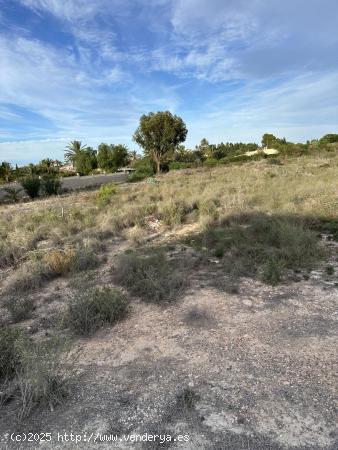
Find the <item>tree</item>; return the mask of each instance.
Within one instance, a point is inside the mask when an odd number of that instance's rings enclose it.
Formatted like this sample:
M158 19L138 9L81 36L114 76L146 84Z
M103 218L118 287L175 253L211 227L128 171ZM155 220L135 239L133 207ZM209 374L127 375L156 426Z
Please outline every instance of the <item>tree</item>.
M142 147L146 156L150 156L156 165L157 174L161 169L161 162L172 153L179 144L185 141L187 133L187 129L185 124L181 118L175 115L173 115L168 111L163 112L151 113L141 116L139 126L135 132L133 138L136 143Z
M112 158L114 166L117 169L124 166L128 164L129 160L129 154L128 149L125 145L119 144L117 145L111 145L112 153Z
M270 147L276 143L278 139L273 135L273 134L265 133L262 138L262 146L269 148Z
M97 162L96 151L90 147L85 147L87 148L82 149L79 151L74 159L74 162L76 170L81 174L87 175L88 174L97 167Z
M48 173L49 174L53 172L54 170L55 163L52 159L48 158L41 160L39 164L40 167L44 173Z
M338 134L326 134L319 140L320 144L323 144L334 143L338 142Z
M4 180L7 183L11 181L13 170L11 164L7 162L2 162L2 163L0 166L0 178Z
M65 160L74 164L76 159L79 155L80 152L86 148L86 145L82 145L81 141L74 140L69 143L66 147L65 156Z
M113 171L128 164L129 160L129 155L128 148L121 144L116 145L110 144L110 145L103 143L98 146L98 153L97 157L98 165L101 169L107 170L111 170Z
M108 171L113 170L113 163L112 152L109 144L103 143L102 143L98 146L98 150L97 157L98 167L104 170Z

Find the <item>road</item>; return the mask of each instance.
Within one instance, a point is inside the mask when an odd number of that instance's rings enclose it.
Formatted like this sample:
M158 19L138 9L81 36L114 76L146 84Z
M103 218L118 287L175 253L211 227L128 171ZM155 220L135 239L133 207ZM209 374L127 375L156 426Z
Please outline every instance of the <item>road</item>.
M121 183L126 181L128 174L122 173L114 173L110 174L103 175L84 176L80 177L76 176L64 178L61 178L62 184L62 189L69 191L86 189L95 187L104 184L112 182ZM0 186L0 199L6 196L6 192L4 191L3 187L21 188L20 183L11 183L6 185Z

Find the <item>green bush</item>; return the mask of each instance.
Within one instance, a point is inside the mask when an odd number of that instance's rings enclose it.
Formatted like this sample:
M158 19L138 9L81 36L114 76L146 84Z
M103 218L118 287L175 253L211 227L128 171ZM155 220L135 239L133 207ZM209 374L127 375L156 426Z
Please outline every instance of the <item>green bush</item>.
M154 168L151 162L148 158L143 158L134 162L133 167L136 170L128 176L128 182L134 182L141 181L146 178L151 177L154 173Z
M29 176L31 177L27 177L21 181L21 184L27 195L32 199L33 199L39 196L39 194L41 186L41 181L39 177L37 176Z
M125 317L128 309L128 303L127 299L122 292L116 289L107 288L99 289L95 288L79 294L69 303L66 319L67 324L77 335L90 335L100 327L108 324L112 324Z
M235 276L259 276L265 282L269 284L276 284L281 280L285 270L311 269L325 254L324 250L319 244L319 240L316 234L305 227L302 222L282 217L272 217L261 214L235 216L226 220L221 226L208 229L202 236L201 244L209 248L214 255L221 247L228 256L222 259L222 263L225 270Z
M110 203L112 198L117 192L117 188L115 183L110 183L101 186L96 195L96 198L97 202L100 206L104 206Z
M61 186L61 182L59 178L55 176L46 176L43 180L42 186L44 191L45 195L50 196L59 194Z
M144 302L156 303L171 302L175 300L187 285L187 278L177 261L170 260L162 253L153 253L149 255L139 255L133 252L121 255L114 271L114 278L134 295L140 297Z

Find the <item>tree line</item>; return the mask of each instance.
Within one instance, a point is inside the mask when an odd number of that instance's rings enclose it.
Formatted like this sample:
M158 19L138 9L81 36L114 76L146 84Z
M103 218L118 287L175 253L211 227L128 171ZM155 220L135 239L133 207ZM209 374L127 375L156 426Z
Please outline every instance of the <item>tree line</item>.
M139 124L133 136L133 140L143 149L143 156L138 155L135 151L129 151L126 145L101 143L97 149L84 145L78 140L70 141L65 150L65 160L73 171L62 172L63 162L48 158L44 159L37 164L29 164L23 167L13 166L7 162L2 162L0 166L0 181L3 183L35 177L53 178L77 173L83 175L99 172L114 172L120 168L128 165L136 168L136 173L129 177L131 181L141 179L152 174L167 170L202 165L214 165L244 159L247 152L256 152L261 147L256 143L227 143L212 144L205 138L193 149L189 149L184 146L188 131L185 122L178 116L167 111L142 115ZM337 147L338 139L338 134L328 134L317 140L308 141L304 144L288 142L285 138L279 138L271 134L267 133L263 135L261 143L262 147L277 149L281 154L299 155L307 153L314 149L324 149L331 150Z

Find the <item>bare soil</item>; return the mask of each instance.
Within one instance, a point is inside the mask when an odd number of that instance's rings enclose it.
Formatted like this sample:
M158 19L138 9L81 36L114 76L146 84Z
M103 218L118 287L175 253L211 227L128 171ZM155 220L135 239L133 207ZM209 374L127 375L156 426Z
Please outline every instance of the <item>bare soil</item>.
M79 375L70 396L63 404L51 411L36 410L30 418L20 424L15 417L15 401L3 408L0 419L0 433L52 432L52 442L7 444L3 436L0 448L84 449L88 448L107 449L156 448L221 450L263 449L332 450L338 448L336 429L337 353L338 254L335 245L332 249L332 264L336 269L333 275L326 275L324 266L305 279L301 274L295 274L294 281L275 287L267 286L253 279L242 279L237 290L227 289L227 282L214 261L193 273L188 291L177 303L165 306L145 304L133 298L129 316L114 327L101 329L92 338L75 340ZM53 333L53 313L62 309L75 281L60 279L52 282L36 298L38 306L32 319L24 324L34 335ZM135 434L188 435L189 441L128 443L123 441L123 434ZM124 249L123 244L112 242L106 262L89 282L111 285L111 263L115 254ZM114 443L88 441L91 433L104 435L117 434L121 440ZM82 435L82 442L62 442L56 435L67 432ZM192 252L177 244L172 251Z

